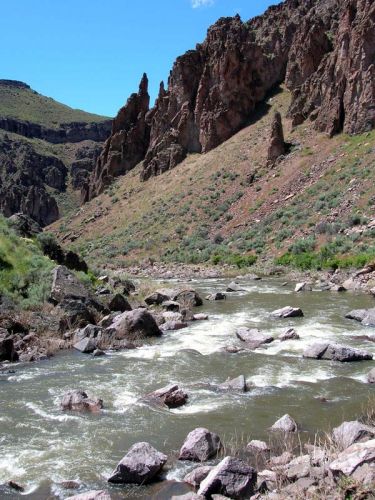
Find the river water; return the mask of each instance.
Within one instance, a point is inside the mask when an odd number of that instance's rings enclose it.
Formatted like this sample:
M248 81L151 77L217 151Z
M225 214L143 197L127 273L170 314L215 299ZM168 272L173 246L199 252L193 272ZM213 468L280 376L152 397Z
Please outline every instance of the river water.
M343 363L302 359L304 347L315 341L330 340L365 349L375 354L375 343L366 339L366 334L375 331L343 317L351 309L373 307L373 297L358 294L323 292L319 291L294 293L292 284L285 287L277 280L247 281L239 280L247 292L227 294L227 301L207 302L195 310L209 313L209 321L195 322L188 328L174 332L168 332L151 344L134 350L109 353L104 357L96 358L73 351L60 354L47 361L25 366L15 366L15 373L0 376L0 444L0 483L12 479L27 487L24 494L33 499L64 498L76 493L60 488L59 483L65 480L79 480L83 485L81 491L92 489L109 489L114 498L170 498L171 491L183 493L188 490L172 485L168 493L163 493L164 483L150 488L110 487L106 482L106 478L131 445L138 441L147 441L173 458L188 433L196 427L203 426L218 433L226 443L269 438L268 429L277 418L288 412L301 426L302 434L311 435L358 416L369 397L374 394L374 388L365 382L366 375L375 362ZM276 337L288 327L294 327L302 339L283 342L277 341L253 352L247 351L231 354L221 350L228 345L242 345L235 335L236 327L253 326ZM60 412L59 402L65 391L79 387L104 400L105 408L100 415L86 415ZM189 403L179 409L171 410L157 409L137 402L141 396L172 382L177 383L189 393ZM252 388L246 394L220 393L209 389L206 384L218 384L241 374L245 375ZM205 296L212 291L224 291L228 280L217 279L185 283ZM276 320L269 317L269 312L288 305L302 307L304 318ZM194 466L173 460L166 479L179 480ZM13 493L5 498L22 498L21 494Z

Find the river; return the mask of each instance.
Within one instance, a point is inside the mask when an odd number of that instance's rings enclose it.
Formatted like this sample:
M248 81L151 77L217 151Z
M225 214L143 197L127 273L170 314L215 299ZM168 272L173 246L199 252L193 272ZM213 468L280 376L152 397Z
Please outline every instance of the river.
M301 426L302 434L312 437L317 430L328 430L335 425L358 416L367 400L374 392L374 388L365 382L367 374L375 362L343 363L302 359L302 352L307 345L318 340L330 340L365 349L375 354L375 344L364 337L372 330L343 317L351 309L373 307L374 298L363 294L320 292L294 293L292 284L285 287L279 280L246 281L238 280L247 291L227 295L227 301L206 302L195 310L209 313L209 320L192 323L188 328L174 332L168 332L150 344L135 350L114 352L98 358L72 351L62 353L44 362L14 367L16 373L0 375L1 403L0 426L0 483L12 479L27 487L24 494L13 493L5 498L64 498L76 493L60 488L59 483L64 480L78 480L84 485L80 491L91 489L108 489L115 498L168 498L169 494L157 492L163 485L138 488L107 485L106 478L131 445L138 441L147 441L171 457L175 457L188 432L200 425L218 433L224 442L245 442L251 439L269 439L268 429L282 414L289 413ZM288 327L294 327L302 339L282 342L277 341L253 352L245 351L234 354L223 352L223 346L242 344L235 336L236 327L253 326L277 336ZM137 402L141 396L172 382L177 383L189 393L189 404L174 410L157 409ZM64 413L59 408L60 399L68 389L80 388L103 399L105 407L101 415ZM241 374L245 376L251 387L248 393L222 393L209 389L206 384L218 384ZM224 290L228 280L213 279L186 283L204 296L211 292ZM273 310L287 305L302 307L304 318L274 320L268 314ZM173 460L166 479L180 479L195 466ZM185 488L171 485L173 491L186 492Z

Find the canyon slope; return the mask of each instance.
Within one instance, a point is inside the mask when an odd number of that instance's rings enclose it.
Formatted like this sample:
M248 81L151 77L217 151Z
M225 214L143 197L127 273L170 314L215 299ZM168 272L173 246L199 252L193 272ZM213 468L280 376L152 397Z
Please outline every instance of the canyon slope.
M20 211L30 216L43 226L49 224L59 218L61 212L64 213L64 205L77 204L77 193L92 170L92 166L110 132L111 120L78 110L74 110L34 91L26 83L10 80L0 80L0 210L4 215L9 216Z
M307 121L312 123L314 128L331 136L341 132L356 134L371 130L375 124L374 44L375 6L371 0L288 0L267 10L265 14L247 22L242 22L239 16L219 19L208 31L205 41L177 59L169 75L167 88L161 83L158 99L150 110L146 74L142 79L138 94L133 94L115 119L111 133L89 181L82 188L82 201L88 201L103 191L115 177L125 174L143 160L141 179L146 180L173 168L192 153L206 153L230 138L251 120L256 107L280 84L284 83L291 96L288 114L295 126Z

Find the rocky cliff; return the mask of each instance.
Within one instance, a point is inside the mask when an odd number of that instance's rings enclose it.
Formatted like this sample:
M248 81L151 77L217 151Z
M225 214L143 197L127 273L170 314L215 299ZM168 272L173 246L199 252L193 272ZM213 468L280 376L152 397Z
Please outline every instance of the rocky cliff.
M229 138L250 120L257 105L282 81L292 93L292 101L289 113L295 125L313 119L315 128L331 135L341 131L356 133L371 129L375 125L374 108L374 4L372 0L287 0L267 10L264 15L243 23L239 16L219 19L208 31L206 40L176 60L169 76L167 89L162 82L154 108L147 111L148 99L137 105L142 98L132 96L118 116L117 123L89 182L83 190L83 200L87 201L102 191L113 176L121 175L143 158L142 180L146 180L151 176L160 174L174 167L184 159L188 153L205 153ZM120 152L115 161L110 151ZM140 112L134 122L135 110ZM129 142L129 130L133 131Z

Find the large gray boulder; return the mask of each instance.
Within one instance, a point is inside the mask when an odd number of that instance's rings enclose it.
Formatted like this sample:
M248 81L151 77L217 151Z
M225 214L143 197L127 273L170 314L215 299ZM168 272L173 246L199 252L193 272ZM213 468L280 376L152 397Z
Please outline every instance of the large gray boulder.
M270 452L270 448L268 444L264 441L258 440L251 440L247 445L246 449L251 452L257 454L268 453Z
M221 441L218 435L205 428L197 428L189 433L180 451L179 456L179 460L185 460L201 462L205 461L212 457L216 456L222 447Z
M255 349L261 346L261 345L270 343L274 340L273 336L265 334L261 332L256 328L250 329L245 327L241 327L236 330L236 336L241 340L247 344L251 349Z
M281 341L293 340L297 340L301 338L300 337L294 328L287 328L283 333L279 335L278 339Z
M170 301L170 296L165 293L162 291L156 291L146 297L144 302L148 305L160 305L164 303L165 302Z
M66 498L66 500L111 500L111 497L108 492L107 492L103 490L93 490L80 494L72 496Z
M344 422L339 426L333 429L333 438L336 443L340 448L344 449L350 446L355 443L375 438L375 427L371 427L367 425L361 423L357 421L351 421L347 422Z
M221 292L216 292L211 294L207 296L206 295L206 300L212 301L216 301L225 300L226 298L226 294Z
M218 386L220 390L227 391L231 391L246 392L248 388L247 385L244 375L239 375L238 377L231 379L229 379L223 383Z
M350 446L340 453L335 460L331 463L329 467L335 477L342 474L346 476L351 476L356 470L356 469L365 464L375 464L375 439L372 440L361 443L356 443Z
M375 308L370 308L372 309L365 309L353 310L346 314L345 316L346 318L355 320L359 322L364 326L366 326L375 327Z
M97 343L95 339L86 337L79 341L73 345L74 349L86 354L93 353L97 348Z
M274 310L271 314L272 316L280 318L300 317L304 317L303 312L300 308L290 307L292 306L287 306L285 307L280 309Z
M130 311L133 309L132 308L128 301L122 294L116 293L115 295L109 296L107 301L107 306L110 311L117 312L121 312Z
M349 362L356 361L369 360L373 359L372 354L366 351L337 344L331 343L333 344L327 343L317 343L310 346L306 348L303 354L304 358L320 359L327 360L332 360L342 362Z
M61 265L54 268L52 272L53 276L53 280L51 289L50 300L56 304L61 302L65 299L81 300L85 300L89 298L89 293L85 286L81 283L75 275L64 266Z
M66 393L63 397L60 405L62 410L67 411L67 410L74 411L87 411L96 413L100 411L103 407L103 402L101 399L95 398L92 399L88 397L87 393L81 390L73 390Z
M234 292L247 291L240 286L240 285L235 282L232 282L227 286L226 291L229 292Z
M286 414L284 416L279 419L272 425L271 430L274 431L278 431L288 433L292 433L297 432L298 428L298 426L294 419L290 416L290 415Z
M108 482L114 483L147 484L154 480L161 472L167 460L167 456L156 450L153 446L146 442L140 442L133 445L128 452L119 463L108 479Z
M311 462L310 455L303 455L292 459L286 467L286 473L288 480L295 481L301 478L306 477L310 474L311 466Z
M214 467L212 466L201 466L194 469L184 477L184 482L185 482L191 485L195 488L199 487L201 483L208 475Z
M164 405L170 408L175 408L179 407L183 405L187 402L188 398L188 394L180 388L177 384L173 384L159 389L145 396L145 401L153 402L160 405Z
M115 337L118 339L131 338L160 336L162 333L157 324L154 318L146 309L140 308L125 312L115 317L111 325L107 328L111 333L115 332Z
M202 299L196 291L192 289L188 289L184 290L181 290L171 299L181 304L181 306L189 308L194 307L200 306L204 303Z
M221 494L233 499L237 499L248 498L253 495L257 480L257 473L253 468L240 459L228 456L223 459L208 475L201 483L197 494L209 498L215 494Z

